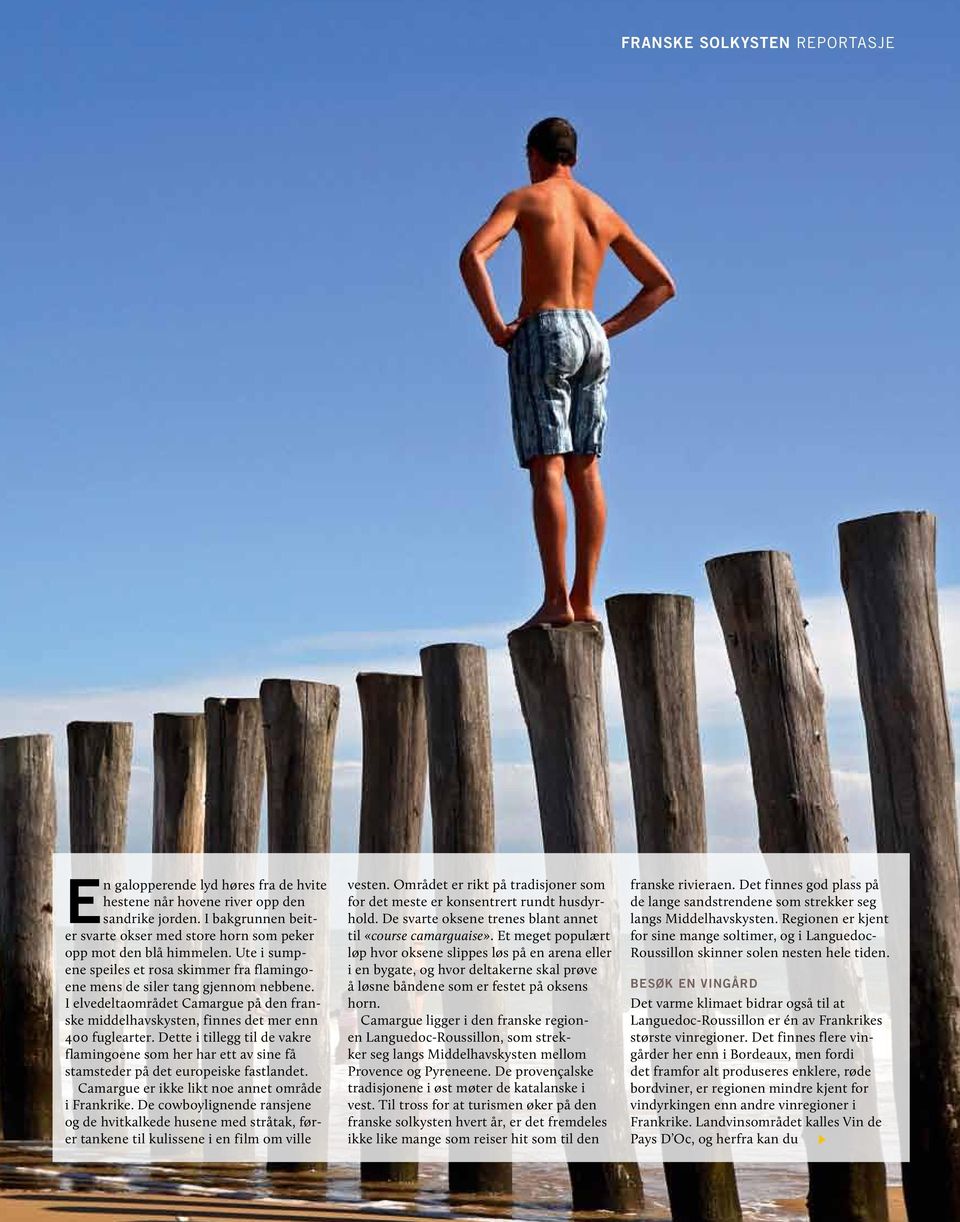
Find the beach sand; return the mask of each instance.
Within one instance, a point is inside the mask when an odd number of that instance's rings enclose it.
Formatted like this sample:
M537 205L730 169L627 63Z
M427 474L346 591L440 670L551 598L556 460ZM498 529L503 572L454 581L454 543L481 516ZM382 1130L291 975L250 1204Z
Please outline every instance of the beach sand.
M907 1218L901 1187L888 1188L889 1216L889 1222L907 1222ZM806 1217L803 1198L799 1198L779 1199L775 1204L796 1213L802 1217Z
M398 1211L389 1209L379 1211L371 1204L360 1207L339 1203L323 1203L278 1199L212 1200L126 1192L70 1192L31 1189L0 1191L0 1216L7 1222L66 1222L72 1218L90 1222L214 1222L232 1220L239 1222L360 1222L397 1222ZM890 1222L907 1222L901 1188L890 1188ZM785 1217L806 1217L802 1197L778 1200ZM403 1211L399 1216L416 1217L415 1211Z
M7 1222L67 1222L72 1218L81 1218L85 1222L105 1222L109 1220L128 1220L132 1222L176 1222L187 1218L191 1222L216 1222L236 1219L240 1222L360 1222L397 1222L398 1212L393 1210L378 1211L370 1206L359 1208L337 1203L329 1204L278 1199L250 1199L216 1200L122 1192L64 1192L57 1190L0 1191L0 1216ZM399 1216L416 1217L414 1213L405 1211Z

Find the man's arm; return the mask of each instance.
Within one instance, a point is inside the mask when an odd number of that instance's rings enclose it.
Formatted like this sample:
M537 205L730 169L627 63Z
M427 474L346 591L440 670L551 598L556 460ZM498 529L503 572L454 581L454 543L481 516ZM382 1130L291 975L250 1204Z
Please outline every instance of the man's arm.
M629 226L618 217L621 229L610 245L614 253L640 283L643 287L624 308L605 322L603 328L609 338L622 333L648 317L676 294L675 284L667 269L653 253L633 232Z
M518 191L504 197L495 207L490 217L470 239L462 250L459 263L461 273L468 292L490 336L498 346L507 346L516 328L516 324L505 324L498 308L492 283L485 264L499 247L514 226L518 213Z

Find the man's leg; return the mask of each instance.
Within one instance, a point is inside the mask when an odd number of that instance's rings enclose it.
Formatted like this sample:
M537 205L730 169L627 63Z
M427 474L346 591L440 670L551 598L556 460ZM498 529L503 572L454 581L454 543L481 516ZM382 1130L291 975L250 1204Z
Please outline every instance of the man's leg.
M565 458L566 475L574 502L576 550L576 568L573 586L570 592L570 602L576 620L595 622L598 618L592 605L593 589L605 531L606 509L598 462L596 455L567 454Z
M539 624L563 625L573 620L573 611L567 595L565 561L566 529L566 509L564 483L564 455L532 457L529 468L533 494L533 517L544 577L544 599L542 605L524 626Z

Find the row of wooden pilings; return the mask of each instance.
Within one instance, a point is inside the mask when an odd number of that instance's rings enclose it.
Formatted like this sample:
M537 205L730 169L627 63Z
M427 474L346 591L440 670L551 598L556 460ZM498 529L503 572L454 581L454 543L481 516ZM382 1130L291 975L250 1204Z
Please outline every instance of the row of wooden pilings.
M910 854L911 1161L902 1168L911 1222L960 1217L960 899L953 753L940 647L935 580L935 521L929 513L903 512L850 521L840 526L841 579L851 617L866 730L878 851ZM269 849L274 852L329 852L332 761L340 692L321 683L271 678L256 699L209 699L202 714L158 714L154 722L154 852L252 852L257 848L263 783L266 778ZM763 852L844 852L846 845L831 777L823 695L788 555L763 550L715 558L706 568L744 716ZM434 852L490 852L495 847L492 766L485 651L475 645L434 645L421 651L422 675L360 674L363 742L359 849L368 852L419 852L426 779L429 774ZM0 1105L7 1139L49 1139L51 1129L51 902L55 820L52 738L41 735L0 739ZM612 597L606 605L620 681L640 853L704 852L707 836L695 688L692 599L672 594L637 594ZM543 842L546 852L607 852L614 848L601 684L602 629L579 623L564 629L532 628L511 633L509 647L535 768ZM70 840L75 853L123 850L133 731L128 723L73 722L68 727ZM887 1209L884 1165L810 1163L808 1209L814 1222L886 1222ZM665 1164L672 1214L680 1222L735 1222L741 1215L733 1164ZM634 1211L642 1204L642 1183L636 1165L570 1163L574 1208ZM510 1163L450 1163L450 1191L507 1192L513 1172ZM367 1182L416 1180L417 1164L364 1163L360 1175Z

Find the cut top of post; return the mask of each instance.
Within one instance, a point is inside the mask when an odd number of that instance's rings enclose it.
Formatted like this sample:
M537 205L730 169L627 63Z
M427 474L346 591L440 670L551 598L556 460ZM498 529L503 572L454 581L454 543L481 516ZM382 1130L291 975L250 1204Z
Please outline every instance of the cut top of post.
M598 621L575 621L569 624L557 627L539 624L519 627L508 633L507 642L539 638L559 642L565 639L574 640L585 637L596 638L602 643L604 639L603 625Z
M603 713L601 668L604 634L600 624L578 623L559 628L536 626L516 630L507 637L521 708L529 735L537 787L545 852L612 852L614 845L608 774L606 733Z

